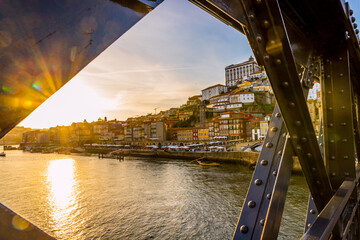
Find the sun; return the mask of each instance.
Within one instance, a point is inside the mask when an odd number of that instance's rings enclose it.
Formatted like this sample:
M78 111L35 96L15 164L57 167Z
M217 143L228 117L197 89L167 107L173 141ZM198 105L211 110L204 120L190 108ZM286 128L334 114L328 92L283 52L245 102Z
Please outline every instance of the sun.
M88 121L95 121L101 116L105 116L107 111L112 110L116 110L117 106L116 99L110 99L102 96L92 87L87 84L85 79L79 77L75 77L43 103L24 120L18 125L34 128L47 128L59 125L71 125L72 122L80 122L85 119Z

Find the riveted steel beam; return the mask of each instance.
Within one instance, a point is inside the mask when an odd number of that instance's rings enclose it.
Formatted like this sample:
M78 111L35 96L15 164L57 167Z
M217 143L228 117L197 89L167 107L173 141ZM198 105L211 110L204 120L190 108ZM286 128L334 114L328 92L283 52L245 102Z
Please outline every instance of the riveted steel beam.
M247 194L237 226L234 235L234 239L243 239L260 238L268 209L279 165L282 153L284 148L284 144L286 137L285 127L278 108L276 105L269 127L269 131L265 139L266 144L264 145L259 157Z
M242 1L243 10L247 18L247 23L246 34L254 51L263 58L257 61L263 63L265 68L286 126L291 138L294 150L299 159L302 169L315 203L318 209L322 209L331 198L333 193L325 168L317 140L299 78L293 54L280 8L277 1L272 0L266 1Z
M355 180L345 180L335 194L331 199L327 205L321 212L317 218L314 223L307 232L303 235L302 240L330 239L329 238L346 205L355 187Z
M28 221L6 207L0 203L0 239L22 240L26 239L49 240L55 240L55 239Z
M331 51L324 52L324 78L321 83L322 93L324 128L324 154L326 161L326 167L329 173L332 186L335 191L346 178L356 178L355 165L355 152L354 137L352 89L350 78L349 54L344 40L342 43L337 44Z
M262 232L261 239L268 240L276 239L278 235L279 230L283 212L290 179L293 166L293 158L294 154L291 143L287 137L284 147L284 152L281 159L273 190L272 195L268 209L264 227ZM258 237L253 239L259 239Z
M316 207L312 197L310 193L309 195L307 211L307 213L305 222L304 231L305 232L310 228L314 221L315 221L318 214L318 211ZM321 120L319 136L318 143L319 141L320 150L323 157L324 154L323 135L323 125Z
M242 33L244 33L242 25L244 25L245 21L244 15L240 6L240 5L239 1L235 0L188 0L203 9L226 24L231 26L233 27Z

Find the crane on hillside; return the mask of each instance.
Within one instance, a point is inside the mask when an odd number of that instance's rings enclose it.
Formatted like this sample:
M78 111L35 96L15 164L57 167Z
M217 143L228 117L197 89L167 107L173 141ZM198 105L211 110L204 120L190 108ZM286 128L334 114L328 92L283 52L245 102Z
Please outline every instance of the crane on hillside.
M161 107L156 107L154 108L155 114L156 116L156 110L160 108Z

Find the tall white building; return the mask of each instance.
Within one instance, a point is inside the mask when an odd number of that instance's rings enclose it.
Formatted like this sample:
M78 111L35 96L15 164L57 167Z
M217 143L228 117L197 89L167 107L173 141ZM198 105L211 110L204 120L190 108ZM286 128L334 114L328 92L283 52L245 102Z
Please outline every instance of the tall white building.
M257 65L253 57L251 55L249 59L249 60L238 64L234 64L230 65L225 68L225 78L226 86L229 87L236 86L237 84L242 82L244 78L249 78L250 74L254 73L255 72L261 71L262 69L261 67Z
M227 91L227 87L221 84L216 84L218 85L211 86L207 88L202 90L202 100L208 100L212 97L218 95Z

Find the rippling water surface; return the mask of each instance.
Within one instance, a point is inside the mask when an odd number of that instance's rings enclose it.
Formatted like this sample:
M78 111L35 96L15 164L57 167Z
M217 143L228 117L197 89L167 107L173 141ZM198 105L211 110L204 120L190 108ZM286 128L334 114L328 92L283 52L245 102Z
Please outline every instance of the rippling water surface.
M58 239L231 239L252 174L248 168L237 164L223 164L219 167L206 167L180 160L152 159L129 157L121 162L114 159L99 159L95 156L91 157L69 155L24 153L20 151L8 151L6 157L0 159L0 201L13 210ZM293 176L286 205L279 239L296 239L302 236L308 191L302 176Z

